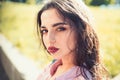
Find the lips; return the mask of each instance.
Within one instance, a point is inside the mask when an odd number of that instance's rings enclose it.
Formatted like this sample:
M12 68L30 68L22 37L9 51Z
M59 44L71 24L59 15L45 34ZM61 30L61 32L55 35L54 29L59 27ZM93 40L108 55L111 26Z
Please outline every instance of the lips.
M55 47L49 47L48 50L48 52L53 54L57 52L59 49Z

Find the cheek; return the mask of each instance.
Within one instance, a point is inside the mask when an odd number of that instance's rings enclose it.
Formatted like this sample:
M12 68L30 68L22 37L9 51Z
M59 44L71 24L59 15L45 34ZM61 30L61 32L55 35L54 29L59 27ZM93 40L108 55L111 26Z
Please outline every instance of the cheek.
M69 45L72 50L75 48L76 40L75 34L74 31L71 35L71 36L69 40Z
M62 41L64 46L62 47L65 47L70 50L74 50L76 41L75 38L75 34L72 32L70 33L63 38L65 39L61 39L66 41Z
M45 37L43 37L43 43L45 46L46 48L47 44L47 41Z
M67 43L70 49L73 50L75 47L75 38L74 37L70 37L68 40L68 43Z

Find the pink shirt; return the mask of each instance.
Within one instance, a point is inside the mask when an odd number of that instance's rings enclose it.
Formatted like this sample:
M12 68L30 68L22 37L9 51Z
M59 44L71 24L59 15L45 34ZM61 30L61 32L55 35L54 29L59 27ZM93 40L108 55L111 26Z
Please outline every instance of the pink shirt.
M82 69L78 66L75 66L73 67L61 75L55 78L55 80L92 80L92 77L90 73L85 69L84 68L85 73L81 71L84 69ZM57 68L60 64L59 61L55 61L55 62L44 69L44 70L40 75L38 79L39 80L50 80L50 79L52 76L52 74L53 76ZM86 74L88 79L84 78L83 75L86 76L83 74Z

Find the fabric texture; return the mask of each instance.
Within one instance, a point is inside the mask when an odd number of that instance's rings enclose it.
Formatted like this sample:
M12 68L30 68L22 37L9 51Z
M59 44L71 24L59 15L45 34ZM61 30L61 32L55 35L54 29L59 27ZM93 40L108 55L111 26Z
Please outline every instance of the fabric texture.
M82 68L82 70L79 66L75 66L73 67L61 75L55 78L54 80L92 80L92 76L91 75L87 70ZM59 66L60 64L61 66L61 61L60 60L56 60L55 62L46 67L43 71L39 76L37 80L50 80L51 76L52 77ZM83 77L86 76L87 78L87 79ZM84 69L85 72L83 72Z

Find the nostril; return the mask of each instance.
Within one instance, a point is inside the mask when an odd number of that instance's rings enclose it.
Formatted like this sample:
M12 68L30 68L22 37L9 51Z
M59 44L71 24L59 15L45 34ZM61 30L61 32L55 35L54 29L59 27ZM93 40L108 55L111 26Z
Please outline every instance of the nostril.
M49 35L49 39L50 43L55 43L56 42L55 35L52 31Z
M57 40L53 39L49 41L52 43L55 43L56 41Z

